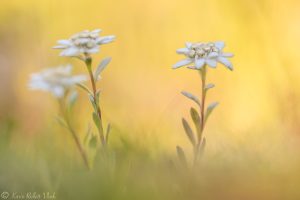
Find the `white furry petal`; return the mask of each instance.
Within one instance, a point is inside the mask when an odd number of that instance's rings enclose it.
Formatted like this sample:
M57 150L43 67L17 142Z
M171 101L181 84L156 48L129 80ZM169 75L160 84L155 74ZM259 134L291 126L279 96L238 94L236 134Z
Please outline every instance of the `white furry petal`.
M185 59L183 60L182 60L173 65L173 69L174 69L187 65L192 63L192 60L190 59Z
M228 69L233 70L233 68L232 64L227 58L223 57L219 57L218 60L218 61L228 68Z

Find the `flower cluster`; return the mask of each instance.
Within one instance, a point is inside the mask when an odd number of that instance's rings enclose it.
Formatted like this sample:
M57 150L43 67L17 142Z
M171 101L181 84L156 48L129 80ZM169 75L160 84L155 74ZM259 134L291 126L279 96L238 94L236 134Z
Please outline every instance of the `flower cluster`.
M66 40L61 40L57 41L58 45L52 48L59 49L63 49L63 50L60 55L61 56L74 57L83 55L87 55L97 53L99 52L100 45L105 44L112 42L115 38L113 35L100 37L99 34L101 32L100 28L95 30L91 31L86 30L79 33L75 34L68 39Z
M173 67L173 68L177 68L188 65L193 64L195 64L193 66L189 66L189 68L194 69L200 69L206 64L211 67L215 68L216 67L218 62L222 64L228 68L228 69L233 70L233 67L231 63L227 58L233 56L233 54L229 53L224 53L223 50L225 43L221 41L217 41L219 42L199 43L193 43L187 42L185 48L178 49L177 52L178 54L182 54L186 56L186 59L180 61L176 63Z
M72 76L71 74L72 68L71 64L66 66L61 66L54 68L49 68L42 71L41 72L32 74L29 83L29 88L33 90L41 90L51 92L55 97L60 98L64 96L67 90L71 88L78 83L80 83L87 80L87 77L84 75L80 75Z

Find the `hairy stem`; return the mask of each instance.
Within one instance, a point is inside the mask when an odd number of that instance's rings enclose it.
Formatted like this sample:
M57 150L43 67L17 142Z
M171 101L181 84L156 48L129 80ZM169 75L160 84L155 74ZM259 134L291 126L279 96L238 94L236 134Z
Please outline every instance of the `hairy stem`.
M202 92L201 107L201 137L202 135L202 134L204 130L205 124L205 119L204 121L205 115L205 108L206 92L205 88L206 84L206 65L205 67L204 65L203 70L201 73L202 86L202 90L201 94ZM198 138L198 142L202 142L201 141L202 137Z
M86 152L84 150L76 132L73 128L71 124L71 122L68 113L66 111L65 105L62 98L61 100L60 98L59 102L62 115L66 123L67 127L67 128L70 132L75 142L77 147L86 167L90 170L90 166L88 160Z
M90 79L92 85L93 97L94 102L96 106L96 113L99 119L100 123L100 127L98 129L100 139L103 146L107 145L106 144L105 137L104 137L102 121L101 110L98 100L97 95L97 88L95 79L93 74L92 67L92 60L89 56L87 59L86 57L85 63L87 67L89 73Z
M206 64L202 69L202 70L198 72L200 72L201 80L201 91L200 114L200 121L201 119L200 128L200 133L198 136L198 140L196 145L195 156L194 163L196 164L198 160L199 154L201 152L199 152L201 145L203 133L205 126L205 111L206 93L206 88L205 90L206 82L206 71L207 73Z

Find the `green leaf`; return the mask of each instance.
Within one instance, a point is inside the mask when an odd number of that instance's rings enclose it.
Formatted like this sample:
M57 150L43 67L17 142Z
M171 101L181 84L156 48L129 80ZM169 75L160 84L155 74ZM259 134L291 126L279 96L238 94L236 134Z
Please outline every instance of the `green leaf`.
M219 103L218 102L214 102L212 103L208 106L206 110L205 116L204 120L205 118L205 122L206 122L208 118L211 114L212 112Z
M79 83L76 84L76 85L87 92L88 94L93 95L93 94L86 85Z
M94 134L89 141L89 147L94 148L98 147L97 146L97 138Z
M109 57L104 59L103 59L99 65L98 66L94 73L94 78L97 82L100 78L100 75L103 70L104 70L111 60L111 58Z
M200 141L201 137L201 119L196 109L192 107L191 106L190 113L191 117L195 125L197 132L198 138Z
M93 120L95 124L99 131L100 129L101 131L102 126L101 128L101 122L98 116L94 111L93 114Z
M105 135L106 145L108 142L108 140L111 127L110 123L109 123L106 130L106 137Z
M182 122L185 132L193 146L197 145L196 144L195 138L193 132L188 123L184 118L182 118Z
M185 154L183 150L180 146L176 146L177 153L178 157L182 164L185 164L183 165L187 166L187 160Z
M68 104L70 110L74 105L78 98L78 93L75 91L73 91L68 97Z
M93 95L91 95L89 94L88 96L91 103L94 104L95 104Z
M185 91L182 91L181 94L190 99L200 106L201 105L199 99L197 97L190 93Z
M97 104L95 103L93 95L89 94L88 96L91 103L93 107L95 112L97 112Z
M96 93L97 105L99 105L99 102L101 90L100 89L98 90L97 91Z
M63 127L68 129L68 126L64 119L59 116L56 116L55 119L58 123L60 125Z
M210 83L206 85L205 88L205 92L206 92L210 89L215 87L215 85L211 83Z
M86 134L84 138L84 144L86 145L88 140L89 140L92 135L92 131L90 130L92 130L90 125L89 123L88 128L86 132Z

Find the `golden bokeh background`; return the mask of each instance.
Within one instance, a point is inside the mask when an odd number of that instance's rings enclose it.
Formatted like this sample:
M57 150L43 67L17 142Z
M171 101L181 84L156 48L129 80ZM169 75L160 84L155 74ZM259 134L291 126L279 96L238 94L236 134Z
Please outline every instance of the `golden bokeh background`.
M299 50L300 44L300 0L97 0L2 0L0 4L0 176L0 191L29 191L33 190L57 192L61 199L231 199L299 199L300 139L300 106ZM52 49L58 39L65 39L73 34L86 29L92 30L97 28L103 29L102 35L116 35L115 42L101 46L101 52L93 57L95 65L105 57L112 56L112 61L103 73L99 86L102 91L100 100L105 124L112 123L109 145L117 157L112 156L96 165L94 171L85 174L78 152L69 133L58 125L54 118L58 114L57 101L49 94L37 91L30 91L27 86L30 74L48 67L72 63L76 74L86 73L85 65L78 60L58 56L60 51ZM172 65L183 58L176 54L176 49L183 47L186 41L203 42L221 40L227 42L224 51L236 54L231 60L234 66L233 73L220 65L215 69L209 69L207 80L217 86L208 93L208 102L219 101L219 105L210 118L205 131L207 145L202 165L196 175L185 170L177 171L169 167L176 158L176 145L182 146L187 155L192 155L192 149L184 133L180 119L185 116L190 122L189 109L194 104L179 93L184 90L200 95L200 77L195 71L182 68L173 71ZM92 120L92 108L85 93L80 91L80 97L75 107L74 122L82 140ZM90 156L93 161L93 151Z
M298 124L300 111L298 101L300 97L299 89L299 68L298 49L300 45L300 15L299 10L300 2L296 0L180 0L176 1L166 0L117 0L113 1L97 0L12 0L1 2L0 11L0 118L3 122L8 118L15 120L18 125L18 134L33 138L49 123L54 126L53 117L57 111L55 101L49 94L29 91L27 85L29 74L46 67L56 66L61 64L72 63L76 73L86 73L84 65L78 61L58 56L59 51L51 49L58 39L64 39L81 30L102 28L102 35L114 34L117 38L115 42L101 47L101 52L94 57L95 62L99 62L103 57L111 56L113 60L105 71L99 85L102 89L101 106L103 107L104 119L112 123L116 130L121 130L119 134L134 138L142 144L155 143L173 152L176 144L188 145L180 123L182 115L188 118L188 111L192 103L180 94L180 90L187 90L200 95L200 80L198 74L193 71L185 69L172 70L170 66L183 58L174 51L182 47L186 41L209 41L222 40L226 42L225 51L234 53L235 57L232 60L235 70L231 72L222 66L209 70L209 82L216 83L216 88L209 93L209 101L219 101L220 105L210 119L206 133L212 149L229 144L233 145L252 141L257 142L262 140L254 138L297 137L299 130ZM91 120L90 114L91 108L85 94L81 93L81 99L77 107L79 125L83 131ZM268 149L269 139L263 139ZM119 136L112 136L112 141ZM256 144L252 148L260 148Z

